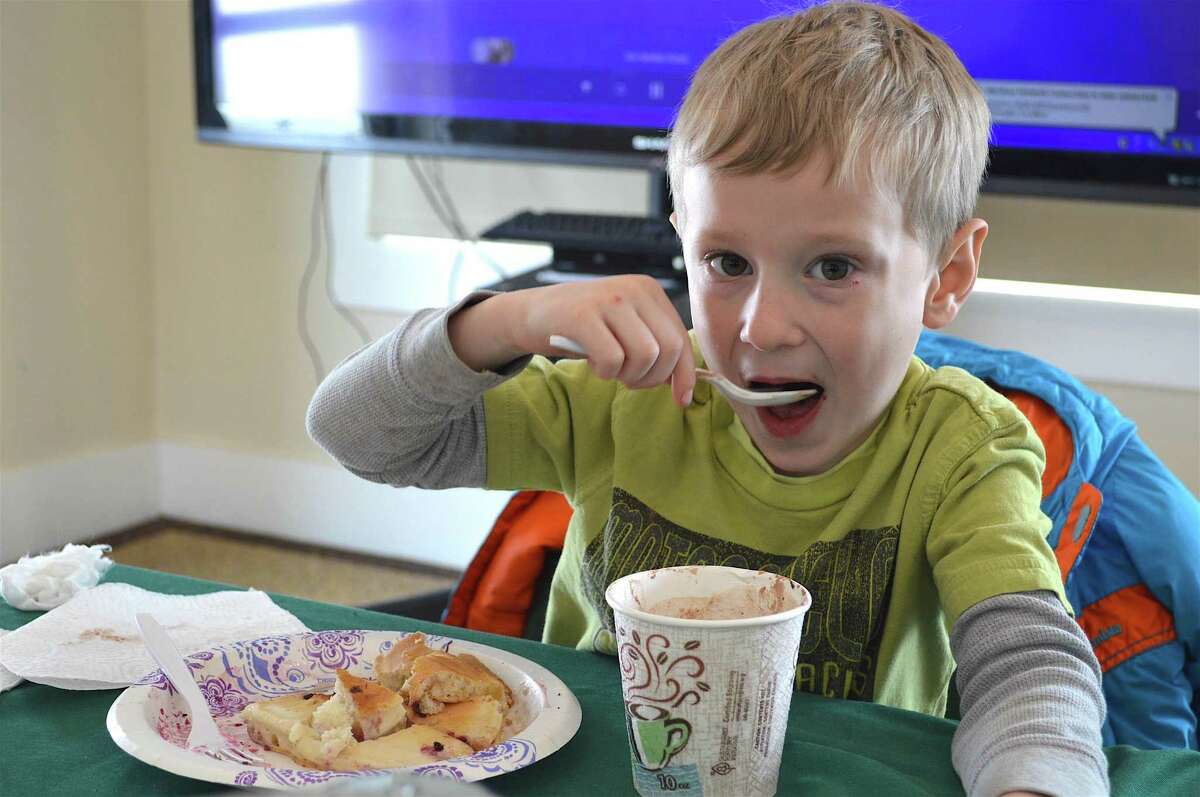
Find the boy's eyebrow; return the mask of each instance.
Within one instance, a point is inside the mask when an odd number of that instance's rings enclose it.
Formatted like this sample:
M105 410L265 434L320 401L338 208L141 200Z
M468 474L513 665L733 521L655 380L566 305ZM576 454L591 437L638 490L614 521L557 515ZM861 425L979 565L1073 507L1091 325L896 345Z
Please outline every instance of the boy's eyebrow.
M832 234L818 234L804 240L805 245L820 248L846 249L861 252L867 255L875 255L877 249L869 241L852 235Z
M840 249L860 253L866 257L877 257L879 249L867 240L857 236L838 233L820 233L812 236L808 236L793 242L806 248L821 248ZM731 230L701 228L698 237L703 242L718 242L735 247L737 242L746 240L747 234Z
M726 230L718 228L699 227L697 231L697 237L705 241L714 241L731 242L745 239L747 234L733 230Z

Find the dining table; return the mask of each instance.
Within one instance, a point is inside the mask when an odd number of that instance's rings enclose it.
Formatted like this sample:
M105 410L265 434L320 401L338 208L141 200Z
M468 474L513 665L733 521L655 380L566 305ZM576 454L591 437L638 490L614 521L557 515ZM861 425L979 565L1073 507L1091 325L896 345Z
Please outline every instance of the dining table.
M611 656L433 623L401 616L271 593L269 597L313 630L424 631L486 645L530 659L556 674L578 698L583 720L575 736L560 749L522 769L491 777L480 784L497 795L635 795L617 660ZM963 795L963 787L951 763L951 740L957 726L955 721L870 703L837 699L797 692L791 701L777 794L784 795L886 795L890 797ZM179 776L147 764L123 751L108 735L105 715L122 690L72 691L24 681L0 696L0 795L187 795L225 793L230 787ZM1113 795L1200 795L1200 752L1178 750L1141 750L1126 746L1105 747ZM239 587L117 564L106 573L103 581L128 583L154 592L176 595L196 595ZM41 613L20 611L0 602L0 629L12 630L36 618Z

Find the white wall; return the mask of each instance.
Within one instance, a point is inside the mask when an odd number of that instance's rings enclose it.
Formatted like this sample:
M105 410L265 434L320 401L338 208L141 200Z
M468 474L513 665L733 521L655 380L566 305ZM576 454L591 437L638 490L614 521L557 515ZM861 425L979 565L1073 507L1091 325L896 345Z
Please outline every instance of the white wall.
M320 158L315 154L239 149L197 144L193 126L189 5L182 2L46 2L0 4L0 269L0 561L126 526L162 512L300 539L461 567L505 497L472 491L435 494L379 487L352 479L330 464L304 433L303 415L317 381L297 330L297 291L309 252L311 206ZM984 270L997 277L1005 263L1036 276L1063 265L1125 281L1122 286L1200 293L1200 210L989 197L982 203L994 226ZM1195 390L1115 384L1112 395L1195 492L1200 490L1196 421L1200 408ZM327 365L359 346L357 333L327 304L320 271L306 302L311 333ZM600 189L586 183L594 169L546 177L635 213L645 208L644 181L619 173L605 174ZM366 236L345 251L375 265L375 275L407 304L417 300L418 273ZM452 187L479 225L506 212L504 201L490 205L472 177L488 169L448 165ZM363 313L372 334L382 334L396 322L394 313ZM1116 348L1112 360L1138 362L1142 354ZM435 273L426 288L434 298L444 290ZM349 256L336 262L337 274L356 265ZM396 203L419 214L420 202Z

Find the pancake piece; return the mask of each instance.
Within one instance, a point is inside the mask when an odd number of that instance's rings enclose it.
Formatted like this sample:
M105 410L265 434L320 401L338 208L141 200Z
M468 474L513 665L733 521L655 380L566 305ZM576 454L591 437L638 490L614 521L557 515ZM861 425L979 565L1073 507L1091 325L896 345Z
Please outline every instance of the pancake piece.
M358 742L350 735L350 723L345 721L319 732L312 724L319 710L336 703L329 696L309 693L284 696L248 705L241 713L252 739L266 749L286 755L305 768L351 771L363 769L411 767L469 755L474 752L470 745L435 728L416 726L392 732L374 739Z
M339 725L320 732L308 724L294 723L287 739L295 751L290 757L302 763L310 762L318 768L326 768L324 763L332 759L348 747L354 746L357 742L349 725ZM324 705L330 705L331 700Z
M385 685L338 668L332 695L314 693L294 694L250 704L240 714L252 739L266 749L286 755L302 767L342 771L412 767L470 755L498 743L507 713L513 702L508 686L475 657L468 654L453 655L429 648L424 635L416 632L400 640L387 654L376 657L373 674ZM398 693L386 684L401 685Z
M326 695L307 693L290 695L249 704L238 715L246 724L250 738L265 749L284 754L306 767L322 768L320 763L326 756L322 749L321 736L311 728L312 717L330 698Z
M435 651L427 646L425 634L416 632L398 641L388 653L377 656L374 662L374 675L382 685L398 692L411 675L413 662L418 658Z
M486 749L498 741L506 711L499 701L491 697L481 697L461 702L446 704L442 710L428 716L422 716L414 711L410 715L411 723L429 726L466 742L476 751Z
M348 748L330 762L328 768L339 771L353 771L363 769L383 769L418 766L470 755L474 752L469 745L434 728L415 725L379 738L358 743Z
M407 712L402 697L395 692L372 681L355 676L343 669L337 669L334 696L313 714L313 729L323 734L336 728L348 727L354 739L361 741L377 738L407 725Z
M408 701L410 706L422 715L428 716L442 711L445 704L461 702L480 697L490 697L500 702L505 711L511 704L511 693L506 685L474 657L468 654L455 655L439 652L432 652L415 659L412 664L412 671L401 691Z

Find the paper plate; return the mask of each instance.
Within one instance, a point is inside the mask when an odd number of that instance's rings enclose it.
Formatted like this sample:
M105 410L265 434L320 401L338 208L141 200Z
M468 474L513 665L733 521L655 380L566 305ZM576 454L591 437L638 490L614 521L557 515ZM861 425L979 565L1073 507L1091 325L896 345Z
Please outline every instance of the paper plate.
M380 771L338 772L300 768L287 756L263 750L250 739L237 714L248 703L296 692L331 691L336 668L343 668L358 676L371 676L374 659L408 634L401 632L356 631L326 631L258 638L217 647L185 657L222 733L235 745L254 752L267 762L266 766L248 767L218 760L184 747L191 723L182 701L161 671L156 671L122 693L108 712L107 728L114 741L129 754L148 764L179 775L217 783L281 789L300 788L341 778L377 775ZM532 765L563 747L574 735L582 722L579 701L560 679L534 661L488 646L441 636L427 635L427 645L438 650L473 654L508 685L514 698L500 743L472 755L402 771L476 781Z

